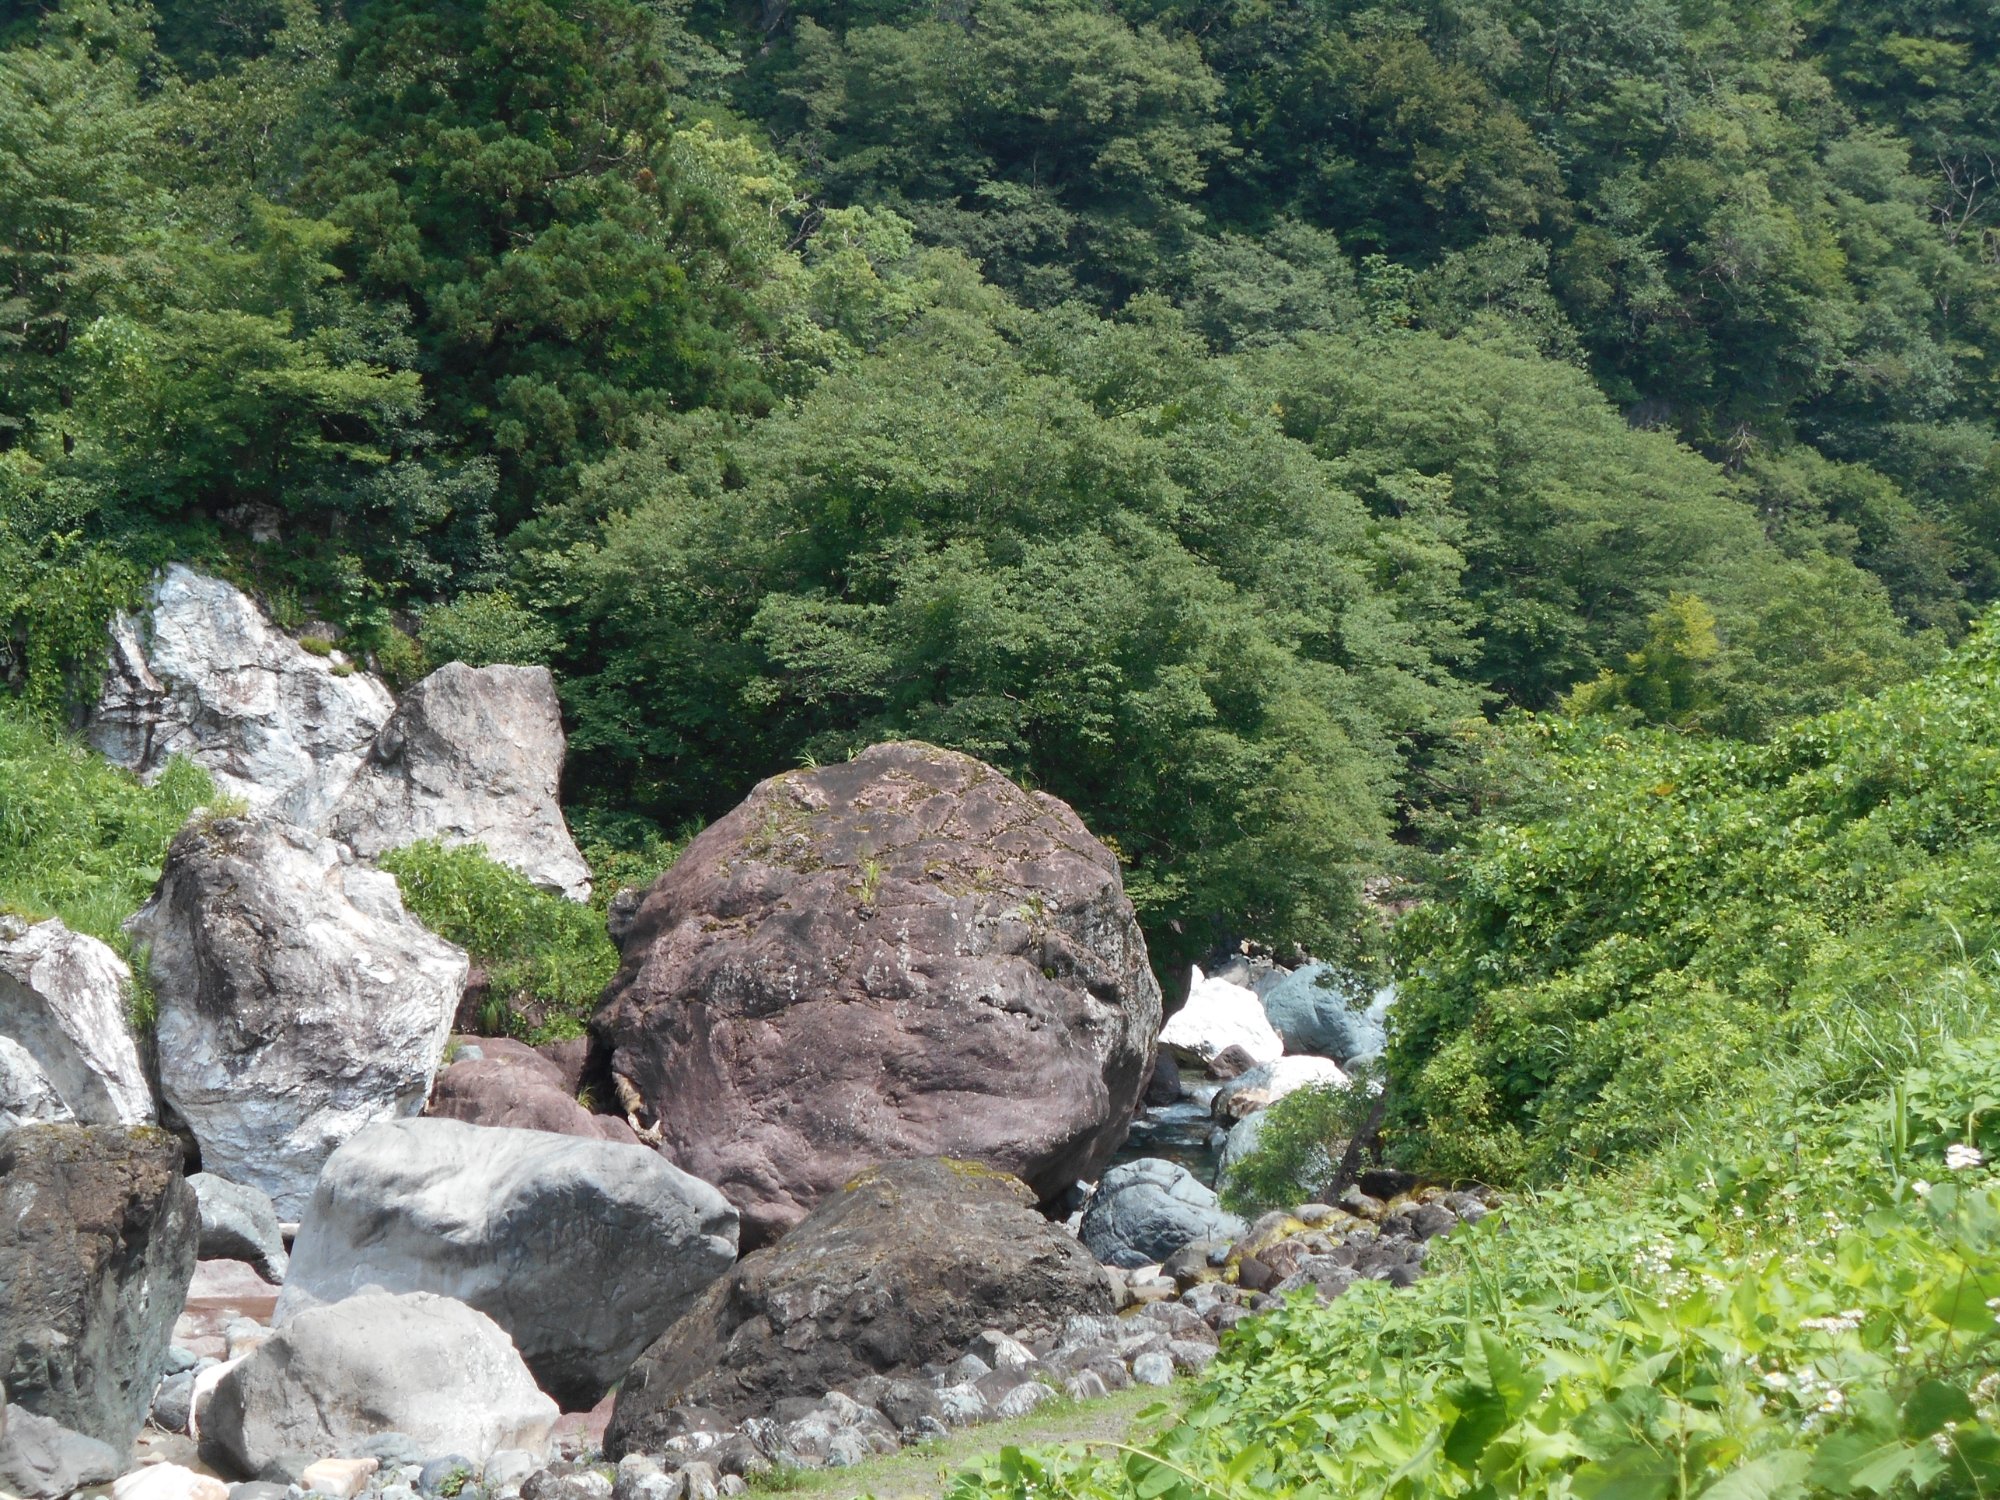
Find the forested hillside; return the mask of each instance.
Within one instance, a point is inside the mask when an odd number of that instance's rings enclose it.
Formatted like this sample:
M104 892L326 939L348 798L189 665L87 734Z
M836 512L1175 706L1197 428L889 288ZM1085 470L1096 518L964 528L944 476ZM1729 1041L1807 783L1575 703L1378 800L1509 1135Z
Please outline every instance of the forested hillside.
M76 742L106 669L106 625L184 563L183 625L223 601L313 694L364 688L379 710L341 755L394 759L415 683L447 664L537 666L542 811L575 869L553 885L428 836L375 851L483 1032L571 1038L623 985L639 1024L689 1008L625 946L639 907L613 903L711 829L670 875L708 899L741 853L818 884L858 932L886 878L928 892L945 866L899 867L860 830L820 848L799 780L848 786L907 758L975 802L1008 779L1063 799L1092 836L1088 904L1132 900L1153 966L1113 923L1144 1018L1089 1159L1041 1194L1105 1169L1149 1076L1208 1130L1236 1045L1152 1073L1161 1016L1228 949L1274 1068L1286 1055L1249 965L1324 960L1355 996L1394 979L1387 1051L1310 1057L1340 1082L1269 1093L1243 1176L1220 1175L1218 1256L1117 1286L1236 1295L1220 1357L1177 1420L1145 1448L996 1453L955 1480L955 1498L1716 1500L1995 1495L2000 1479L2000 365L2000 12L1987 0L490 0L0 0L0 916L55 917L131 952L126 921L173 863L233 857L226 783L163 753L144 785ZM1368 1226L1456 1200L1392 1285L1348 1256L1333 1295L1277 1304L1241 1277L1269 1235L1225 1210L1333 1208L1367 1153L1388 1190ZM643 1092L578 1042L540 1105L657 1145L682 1075ZM143 951L127 1005L141 1035L156 1021ZM1039 895L992 919L1033 929Z
M58 719L87 693L103 619L169 557L224 570L258 589L284 624L323 620L395 678L448 659L546 661L558 670L576 753L567 794L590 839L629 847L700 824L768 772L904 734L971 751L1069 800L1115 844L1163 958L1245 935L1354 954L1361 882L1503 791L1473 727L1513 706L1618 711L1741 740L1910 674L2000 590L1995 25L1978 7L1485 3L1436 6L850 5L200 0L160 7L84 0L0 7L0 541L8 676L23 711Z

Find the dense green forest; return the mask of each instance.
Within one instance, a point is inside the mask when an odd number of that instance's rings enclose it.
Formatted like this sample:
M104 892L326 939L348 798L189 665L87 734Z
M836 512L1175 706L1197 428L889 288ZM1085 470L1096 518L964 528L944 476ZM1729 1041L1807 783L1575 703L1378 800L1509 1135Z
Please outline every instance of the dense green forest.
M900 734L966 748L1073 802L1117 847L1163 960L1242 935L1361 953L1363 879L1447 842L1455 820L1512 795L1487 728L1512 709L1591 711L1743 741L1918 671L2000 591L2000 198L2000 26L1978 5L1468 0L1465 4L782 4L204 0L15 4L0 6L0 551L8 677L26 710L57 721L88 695L103 618L169 556L203 562L256 587L283 621L327 620L394 678L446 659L547 661L559 673L574 751L567 795L589 841L630 847L698 825L768 772Z
M110 936L151 885L167 838L212 790L188 767L142 789L66 737L96 689L107 619L173 559L239 580L289 629L321 621L398 685L450 660L549 664L570 730L567 811L607 896L768 774L907 735L965 750L1069 801L1119 853L1161 975L1240 937L1397 974L1385 1148L1425 1174L1508 1184L1508 1208L1438 1250L1448 1274L1273 1313L1233 1337L1187 1413L1147 1450L999 1454L955 1482L974 1497L1759 1500L2000 1494L2000 461L2000 11L1991 0L632 0L0 0L0 901ZM390 857L414 909L574 1022L615 962L598 919L460 852L420 844ZM1273 1107L1273 1136L1317 1147L1311 1090Z

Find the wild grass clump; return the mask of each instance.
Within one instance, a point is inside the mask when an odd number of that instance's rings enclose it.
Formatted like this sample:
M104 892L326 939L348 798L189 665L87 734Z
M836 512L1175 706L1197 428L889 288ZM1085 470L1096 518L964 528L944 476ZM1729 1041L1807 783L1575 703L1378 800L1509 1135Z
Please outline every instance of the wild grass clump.
M124 948L121 924L152 894L169 841L194 812L214 799L214 788L206 773L186 761L173 761L150 787L14 703L0 702L0 907L34 921L59 916L68 926Z
M618 956L607 935L602 910L538 888L520 874L494 862L478 847L450 847L422 840L384 855L378 863L397 877L407 907L432 931L465 949L489 976L488 1000L481 1020L483 1032L540 1042L580 1034L601 993L617 969Z

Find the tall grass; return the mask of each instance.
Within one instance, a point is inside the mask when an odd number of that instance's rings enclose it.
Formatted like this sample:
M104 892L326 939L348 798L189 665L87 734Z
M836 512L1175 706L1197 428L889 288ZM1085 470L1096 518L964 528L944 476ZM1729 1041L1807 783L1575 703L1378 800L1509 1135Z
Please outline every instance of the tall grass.
M212 801L215 790L206 773L188 762L174 761L151 787L112 766L88 748L10 703L0 703L0 908L34 921L59 916L68 926L124 949L121 925L152 892L169 842L193 812Z

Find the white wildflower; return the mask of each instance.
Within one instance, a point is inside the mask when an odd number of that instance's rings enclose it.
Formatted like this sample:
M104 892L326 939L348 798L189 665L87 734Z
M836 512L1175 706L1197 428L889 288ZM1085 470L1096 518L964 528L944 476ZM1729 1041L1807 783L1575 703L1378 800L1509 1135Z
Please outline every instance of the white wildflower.
M1763 1385L1768 1389L1775 1392L1787 1390L1791 1384L1790 1379L1783 1370L1773 1370L1765 1374L1762 1378Z
M1834 1334L1851 1332L1859 1328L1864 1317L1860 1309L1851 1309L1831 1316L1804 1319L1801 1324L1802 1328Z
M1915 1179L1910 1184L1910 1189L1914 1196L1920 1199L1927 1199L1933 1188L1928 1181L1921 1179Z
M1845 1395L1838 1387L1828 1386L1817 1408L1821 1412L1831 1414L1840 1412L1845 1406Z
M1975 1146L1963 1143L1954 1143L1947 1148L1945 1156L1945 1164L1950 1171L1962 1171L1981 1166L1984 1160L1983 1155Z

